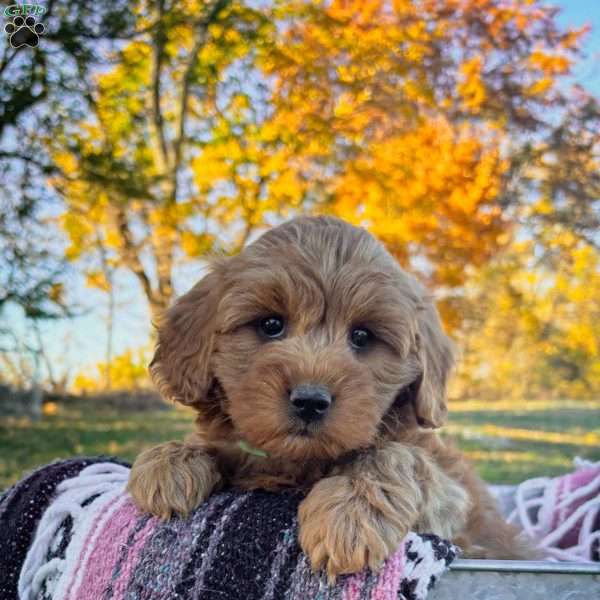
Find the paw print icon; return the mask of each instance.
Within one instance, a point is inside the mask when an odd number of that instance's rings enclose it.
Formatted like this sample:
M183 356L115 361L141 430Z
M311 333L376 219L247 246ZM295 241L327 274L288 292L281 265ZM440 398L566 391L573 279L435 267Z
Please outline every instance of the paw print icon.
M33 16L28 16L24 18L21 16L16 16L13 20L5 25L5 31L9 36L9 42L12 47L17 48L26 45L33 48L37 46L39 42L39 36L43 34L45 30L45 26L41 23L37 23Z

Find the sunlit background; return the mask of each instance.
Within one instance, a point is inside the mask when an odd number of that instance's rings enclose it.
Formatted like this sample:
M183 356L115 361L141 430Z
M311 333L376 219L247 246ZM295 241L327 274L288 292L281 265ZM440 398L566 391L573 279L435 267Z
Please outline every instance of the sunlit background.
M107 454L132 459L142 448L191 430L191 415L165 405L154 395L146 372L153 345L152 319L201 276L206 254L236 252L268 227L296 214L331 213L368 228L431 289L462 356L451 385L451 419L448 429L489 481L515 482L530 476L568 471L575 455L600 459L600 34L600 3L578 0L549 3L533 0L168 1L47 1L38 20L46 27L38 42L18 46L3 29L14 18L4 13L0 45L0 489L37 464L76 454Z

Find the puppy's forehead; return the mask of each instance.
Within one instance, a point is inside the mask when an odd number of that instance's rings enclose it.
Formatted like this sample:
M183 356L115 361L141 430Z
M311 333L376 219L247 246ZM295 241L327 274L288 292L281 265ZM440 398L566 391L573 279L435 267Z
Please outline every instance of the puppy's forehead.
M236 258L229 273L224 305L231 306L231 321L244 318L262 310L294 316L307 326L325 320L358 321L370 318L376 313L380 318L400 319L416 306L418 300L406 275L378 241L366 231L333 218L300 218L267 232ZM233 316L234 306L238 316Z
M367 266L381 270L385 267L390 267L394 262L381 243L365 230L335 218L329 217L303 217L291 221L267 232L246 250L248 255L262 258L267 257L284 262L302 262L318 271L322 278L327 281L332 279L337 272L346 265Z

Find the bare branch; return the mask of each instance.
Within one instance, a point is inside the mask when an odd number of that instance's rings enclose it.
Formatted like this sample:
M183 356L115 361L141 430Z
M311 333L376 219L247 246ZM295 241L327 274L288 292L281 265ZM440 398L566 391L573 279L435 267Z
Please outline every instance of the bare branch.
M216 0L209 8L206 14L195 23L195 38L189 61L184 72L183 85L180 101L178 133L173 145L174 151L174 156L172 168L172 180L171 201L176 202L178 172L181 165L183 143L186 135L186 123L189 106L189 96L193 73L198 61L198 56L201 49L207 41L208 31L209 26L217 19L221 11L229 4L230 0Z
M33 165L40 169L45 174L59 172L60 170L57 166L53 164L45 163L31 156L14 151L8 151L0 150L0 158L13 159L17 159Z
M164 0L157 0L158 16L156 26L156 33L153 47L152 100L153 121L158 139L161 156L162 168L163 174L169 167L169 153L164 130L164 120L160 103L161 95L161 85L160 80L166 39L166 35L164 27Z
M7 52L3 55L2 60L0 63L0 73L1 75L8 66L9 66L12 61L18 54L21 49L26 46L21 46L18 48L14 49L14 51L9 53L8 49L13 47L7 45L6 48Z
M119 207L115 214L115 221L122 243L122 257L124 262L137 278L142 286L144 292L151 305L157 302L155 291L139 257L139 250L134 240L130 230L125 209Z

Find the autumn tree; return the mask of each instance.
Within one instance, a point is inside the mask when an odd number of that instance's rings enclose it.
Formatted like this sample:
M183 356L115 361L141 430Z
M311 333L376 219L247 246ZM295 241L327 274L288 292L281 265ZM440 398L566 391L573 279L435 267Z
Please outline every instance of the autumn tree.
M255 62L258 49L269 41L273 26L263 14L238 2L220 0L211 2L139 3L138 20L148 34L127 44L110 56L115 67L90 79L87 97L91 111L87 119L67 124L46 141L61 172L52 182L64 198L67 206L62 223L71 241L67 256L73 259L101 248L111 261L135 274L154 315L165 308L173 296L173 273L179 259L201 256L219 246L225 250L240 249L264 215L300 201L300 194L287 190L285 176L279 173L287 155L262 129L261 96L265 93ZM89 273L90 280L102 285L102 272Z
M446 297L443 307L448 324L459 326L462 288L470 276L510 243L520 222L530 223L532 234L555 221L589 242L598 217L597 102L581 89L574 93L565 86L585 31L562 30L556 23L556 11L537 1L461 0L341 0L322 2L287 0L259 4L233 0L139 1L129 6L129 37L104 53L105 68L84 73L80 83L85 110L80 118L61 120L41 138L57 170L51 182L67 204L62 223L70 239L69 258L103 255L111 266L134 273L155 315L171 301L177 264L213 250L236 251L259 229L296 210L331 212L369 227L403 263L418 272ZM105 278L100 267L88 271L89 281L103 287Z
M556 10L536 1L462 0L341 0L328 3L281 2L278 13L286 16L276 51L264 58L265 69L274 77L274 121L293 133L296 152L305 158L303 165L323 190L332 212L367 226L386 243L403 264L418 272L440 291L462 287L474 267L481 267L510 240L516 224L524 220L557 220L587 236L598 226L598 103L582 89L567 89L564 81L577 57L584 30L563 30L556 24ZM447 319L457 324L460 318L450 302L445 305Z

